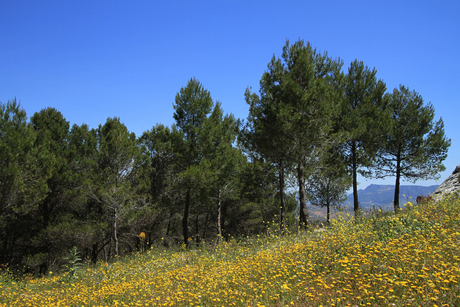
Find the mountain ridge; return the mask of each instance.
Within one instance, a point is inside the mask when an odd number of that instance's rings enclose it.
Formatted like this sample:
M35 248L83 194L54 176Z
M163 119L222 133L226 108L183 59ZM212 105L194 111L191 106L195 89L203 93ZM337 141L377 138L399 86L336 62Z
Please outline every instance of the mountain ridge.
M364 189L358 189L358 200L360 204L360 207L363 211L367 211L373 208L380 209L387 211L390 211L394 209L393 204L395 185L387 185L371 184ZM415 204L417 196L422 195L431 195L438 186L438 185L423 186L417 185L400 185L400 206L403 207L403 205L409 201ZM326 214L326 208L307 204L307 207L309 211L311 220L317 220L324 221ZM353 193L349 193L347 200L341 205L349 211L353 211Z
M393 207L395 185L385 185L371 184L364 189L358 189L358 199L360 206L363 210L369 209L375 206L375 208L390 209L394 208ZM432 194L438 185L425 186L415 185L401 185L400 188L399 199L400 205L410 202L414 203L418 195L427 195ZM344 204L349 206L353 204L353 193L350 193L347 198Z

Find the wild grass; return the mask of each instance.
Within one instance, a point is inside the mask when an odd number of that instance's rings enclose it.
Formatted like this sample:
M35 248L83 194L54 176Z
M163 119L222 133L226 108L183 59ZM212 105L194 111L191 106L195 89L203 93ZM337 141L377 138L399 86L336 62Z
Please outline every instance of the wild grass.
M243 238L239 240L231 239L218 244L202 244L192 249L162 250L157 248L108 263L101 263L93 267L80 266L61 274L50 273L47 277L17 281L4 274L0 279L0 306L460 306L460 250L460 198L456 196L447 198L440 202L414 206L409 202L399 214L376 214L360 220L341 218L333 221L331 226L323 231L310 231L282 236L273 227L265 236Z

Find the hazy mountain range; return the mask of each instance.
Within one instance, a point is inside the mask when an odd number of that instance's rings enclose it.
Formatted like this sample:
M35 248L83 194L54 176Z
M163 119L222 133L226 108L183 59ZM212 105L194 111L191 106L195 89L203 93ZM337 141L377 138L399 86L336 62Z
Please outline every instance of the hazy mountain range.
M371 184L367 188L358 190L358 199L362 210L366 211L372 208L374 204L376 209L389 210L393 210L394 191L395 187L394 185L384 185ZM417 196L422 195L430 195L439 185L424 186L412 185L400 185L400 207L401 206L409 201L415 204ZM318 219L322 220L326 213L326 209L308 204L308 209L310 213L310 217L313 219ZM353 195L351 192L342 206L348 206L348 210L353 210Z
M393 208L393 204L395 188L395 185L382 185L371 184L367 188L358 190L358 198L361 208L364 210L371 208L374 204L375 207L384 209ZM434 192L438 185L425 186L411 185L401 185L400 187L399 202L401 206L409 201L414 203L418 195L428 195ZM348 195L345 205L353 206L353 195L352 193Z

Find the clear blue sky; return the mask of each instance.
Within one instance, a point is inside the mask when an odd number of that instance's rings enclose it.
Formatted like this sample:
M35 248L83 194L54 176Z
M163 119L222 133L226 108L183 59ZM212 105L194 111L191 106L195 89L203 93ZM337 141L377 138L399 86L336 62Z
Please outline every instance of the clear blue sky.
M60 111L71 124L88 124L92 129L104 123L108 117L119 116L129 130L139 135L159 122L168 126L173 123L173 104L176 93L194 76L210 91L213 99L221 102L225 112L232 113L238 118L247 118L248 108L244 100L244 91L249 86L258 91L260 78L273 55L279 56L287 39L293 42L300 38L310 42L320 51L327 51L330 56L343 58L345 70L354 59L362 60L367 66L376 68L378 77L386 82L389 91L402 84L420 93L426 102L432 102L436 111L436 119L443 117L447 136L453 141L445 164L447 168L438 184L447 178L460 161L460 106L460 1L234 1L160 1L156 0L116 1L42 1L0 0L0 100L4 103L17 96L29 117L46 107L53 107ZM361 179L360 189L372 183L393 184L393 177L385 181L368 181ZM418 181L423 185L435 184L434 181Z

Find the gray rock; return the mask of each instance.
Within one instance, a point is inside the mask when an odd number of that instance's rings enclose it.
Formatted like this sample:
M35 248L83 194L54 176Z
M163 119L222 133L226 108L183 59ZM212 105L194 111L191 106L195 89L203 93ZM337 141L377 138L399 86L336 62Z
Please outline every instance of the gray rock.
M436 188L432 195L434 199L435 200L439 200L445 195L455 193L460 191L460 165L458 165L450 176L440 185Z

